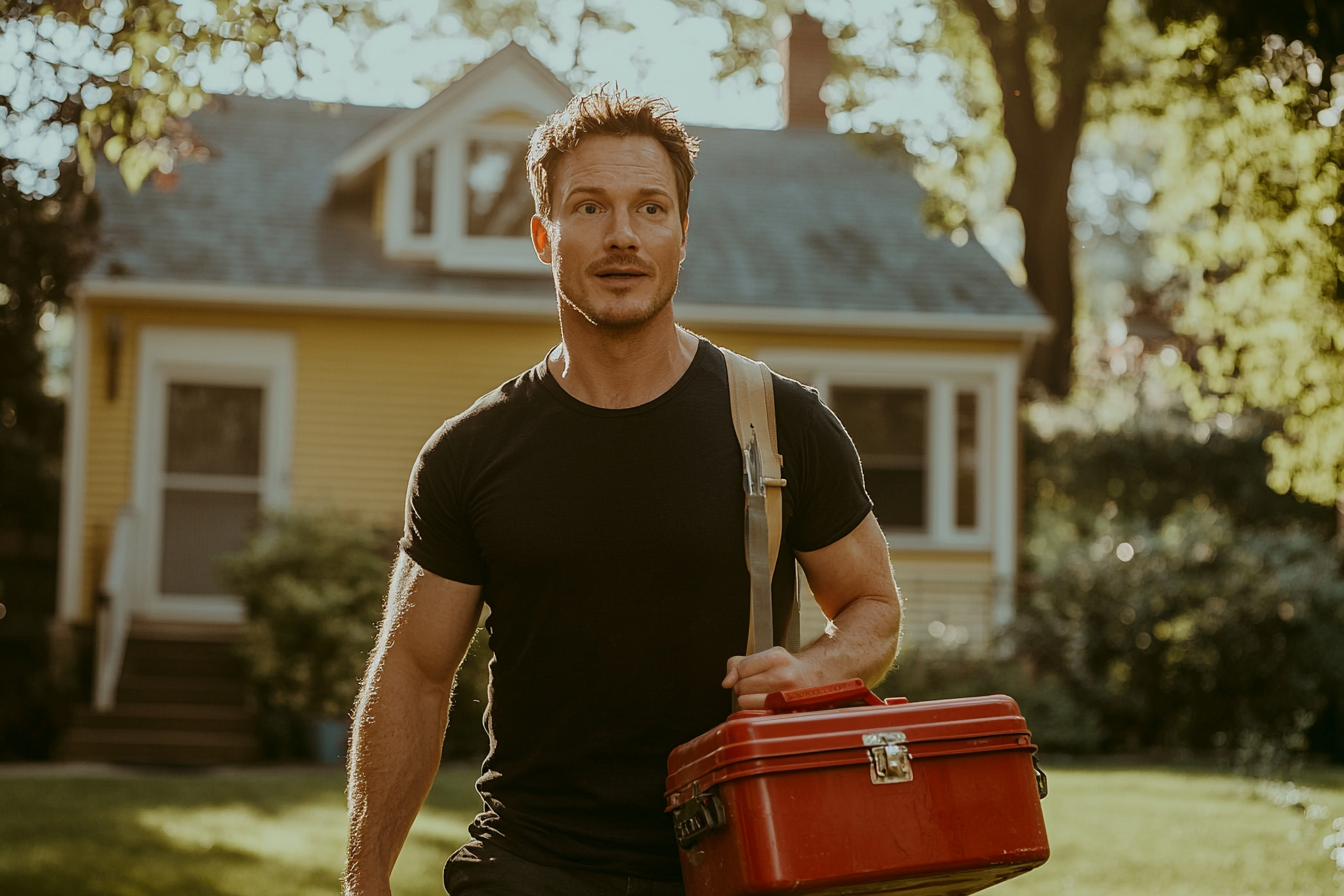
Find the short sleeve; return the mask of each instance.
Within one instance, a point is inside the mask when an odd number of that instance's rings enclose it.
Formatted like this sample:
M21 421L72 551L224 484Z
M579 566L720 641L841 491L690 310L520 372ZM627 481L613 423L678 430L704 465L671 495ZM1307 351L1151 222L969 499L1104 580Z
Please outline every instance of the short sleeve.
M873 506L865 488L861 463L855 446L839 419L820 399L816 391L790 380L776 377L777 408L781 427L788 427L788 435L781 431L781 443L793 456L785 455L784 475L793 494L793 512L787 526L788 543L795 550L812 551L827 547L851 533L871 511Z
M418 456L409 480L406 501L404 534L400 542L402 550L421 567L440 577L466 584L484 585L487 577L487 568L471 526L469 512L458 487L461 471L453 460L450 439L450 424L445 424L426 444Z

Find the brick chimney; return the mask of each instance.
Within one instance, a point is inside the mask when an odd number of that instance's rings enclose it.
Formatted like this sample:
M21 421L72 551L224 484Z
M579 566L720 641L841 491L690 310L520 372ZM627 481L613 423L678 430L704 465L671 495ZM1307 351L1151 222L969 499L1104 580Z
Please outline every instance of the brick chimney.
M778 42L778 50L785 75L782 84L782 94L784 125L788 128L814 128L825 129L828 125L826 107L819 94L825 80L831 72L831 58L829 44L821 23L804 12L790 16L791 29L789 35Z

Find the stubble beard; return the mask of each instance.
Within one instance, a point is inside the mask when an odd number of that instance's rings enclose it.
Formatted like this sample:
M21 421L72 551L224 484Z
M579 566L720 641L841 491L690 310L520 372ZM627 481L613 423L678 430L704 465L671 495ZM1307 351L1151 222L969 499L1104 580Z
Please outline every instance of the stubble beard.
M556 266L554 277L557 294L561 303L570 307L592 326L599 329L619 331L632 331L643 327L660 314L672 300L677 288L679 271L674 269L670 278L659 284L657 291L646 301L636 304L618 299L608 307L589 301L589 294L580 274L575 283L568 284L567 270L561 260Z

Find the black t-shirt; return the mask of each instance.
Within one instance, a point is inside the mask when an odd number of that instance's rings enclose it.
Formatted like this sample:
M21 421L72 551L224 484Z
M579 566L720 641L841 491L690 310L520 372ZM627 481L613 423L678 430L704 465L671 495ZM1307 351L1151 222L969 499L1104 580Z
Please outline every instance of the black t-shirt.
M490 697L485 719L491 745L478 786L485 806L470 832L532 862L649 878L678 879L678 855L663 795L667 756L673 748L722 722L731 709L731 694L720 686L727 659L745 649L749 611L749 575L745 560L742 461L731 418L725 359L703 339L688 370L669 391L640 407L601 410L574 399L552 378L544 362L497 389L439 429L423 449L410 479L403 550L424 569L447 579L483 586L490 646ZM871 510L855 448L838 420L809 387L775 376L776 414L785 479L783 541L775 578L776 632L785 630L793 588L792 550L820 550L850 533Z

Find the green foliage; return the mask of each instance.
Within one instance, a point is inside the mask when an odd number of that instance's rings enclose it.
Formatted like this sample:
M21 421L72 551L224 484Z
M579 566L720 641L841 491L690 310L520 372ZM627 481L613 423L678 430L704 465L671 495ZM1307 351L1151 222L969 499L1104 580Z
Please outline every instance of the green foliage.
M883 697L903 696L913 701L959 698L1000 693L1009 695L1016 701L1032 733L1032 742L1045 751L1054 753L1085 754L1097 752L1103 747L1100 717L1095 709L1079 701L1056 676L1036 674L1017 660L975 662L948 660L932 652L907 651L902 653L899 662L875 691Z
M394 536L335 512L298 512L269 517L244 550L223 562L223 572L229 588L245 600L248 616L243 649L262 711L277 711L298 717L347 715L351 710L382 612Z
M1154 124L1167 134L1159 163L1163 177L1153 211L1156 251L1176 268L1185 287L1174 325L1198 346L1178 382L1195 419L1206 419L1221 411L1235 416L1247 407L1282 411L1284 427L1265 444L1275 463L1268 480L1273 488L1328 505L1344 493L1344 313L1338 301L1344 231L1340 223L1344 138L1333 109L1315 109L1305 55L1283 52L1279 58L1220 80L1213 91L1188 90L1180 102L1163 104Z
M261 75L263 61L287 69L289 82L303 72L303 52L314 49L298 36L299 26L311 14L339 26L367 14L361 0L327 4L311 0L232 0L189 5L162 0L44 0L1 0L0 33L12 38L9 47L16 52L2 63L13 68L12 90L0 97L7 112L30 120L68 145L67 126L77 126L74 142L81 172L91 189L99 147L133 191L156 169L169 170L179 154L192 152L192 142L170 124L200 108L206 99L199 71L202 61L238 56ZM26 171L23 186L32 191L36 178Z
M1104 742L1112 748L1229 746L1239 736L1256 736L1296 750L1307 747L1306 735L1331 696L1342 693L1344 662L1344 582L1338 575L1339 558L1319 539L1299 531L1233 530L1228 517L1207 506L1182 505L1155 530L1135 523L1120 543L1106 536L1090 544L1076 542L1049 559L1020 612L1015 632L1020 650L1042 671L1063 681L1077 699L1100 712Z
M244 550L224 560L222 571L231 590L244 598L248 613L242 652L250 670L267 753L277 756L306 755L306 723L315 717L342 717L351 712L383 611L397 535L338 512L294 512L269 516ZM457 675L454 698L443 749L444 759L482 757L489 743L481 721L488 698L490 649L483 629L477 633Z
M1232 749L1260 744L1286 750L1306 749L1314 724L1344 698L1344 588L1339 554L1328 542L1330 510L1274 493L1263 482L1267 458L1259 447L1263 429L1234 437L1216 434L1203 446L1178 430L1155 427L1100 435L1061 434L1048 441L1029 436L1026 447L1028 479L1035 485L1024 494L1023 597L1011 636L1021 659L1036 679L1057 683L1098 719L1098 743L1107 751L1152 748ZM1334 752L1340 745L1320 741L1312 746Z
M15 184L0 182L0 528L18 528L31 532L55 532L58 513L56 494L58 490L63 404L43 391L46 360L38 337L56 327L58 311L69 303L70 290L90 260L98 212L97 203L82 193L77 177L70 177L55 196L39 200L23 193Z

